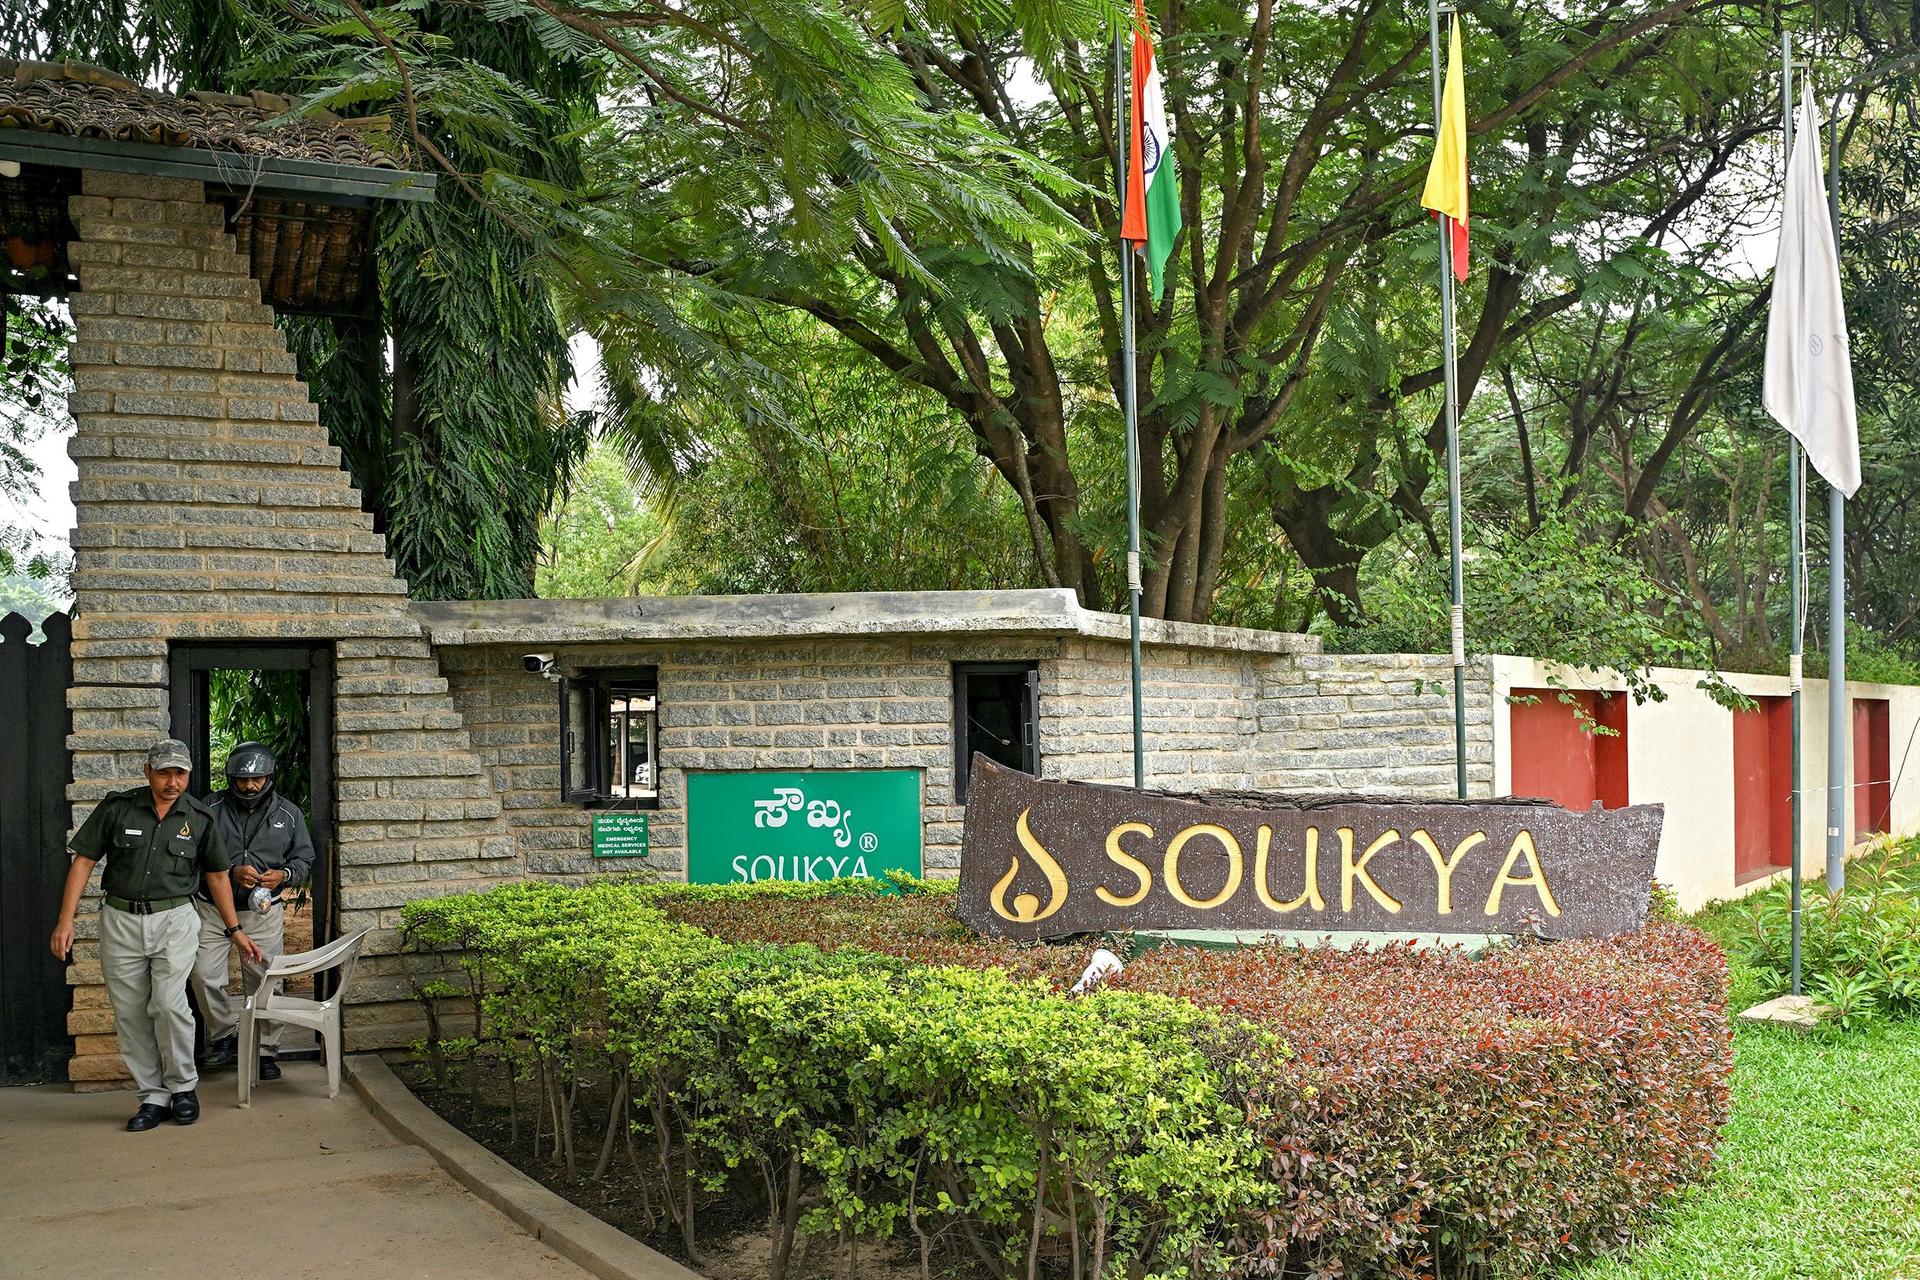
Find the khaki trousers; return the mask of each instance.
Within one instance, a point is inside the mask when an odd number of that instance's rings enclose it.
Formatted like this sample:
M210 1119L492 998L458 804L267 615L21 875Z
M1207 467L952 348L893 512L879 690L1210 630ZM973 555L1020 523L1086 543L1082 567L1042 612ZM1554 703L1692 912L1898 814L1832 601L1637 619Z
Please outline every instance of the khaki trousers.
M197 1087L192 1014L187 1001L186 983L194 963L199 922L187 905L154 914L133 914L102 904L100 916L100 953L103 975L114 1014L119 1047L143 1103L168 1106L172 1095Z
M235 1035L241 1001L228 993L230 942L224 935L225 926L215 906L196 898L193 904L198 914L198 941L194 975L195 990L206 1025L208 1041ZM285 924L284 909L277 906L262 914L242 906L237 909L237 922L263 951L263 964L257 967L242 960L243 991L248 997L260 988L266 962L284 954ZM262 1053L272 1056L278 1049L282 1028L277 1022L260 1023Z

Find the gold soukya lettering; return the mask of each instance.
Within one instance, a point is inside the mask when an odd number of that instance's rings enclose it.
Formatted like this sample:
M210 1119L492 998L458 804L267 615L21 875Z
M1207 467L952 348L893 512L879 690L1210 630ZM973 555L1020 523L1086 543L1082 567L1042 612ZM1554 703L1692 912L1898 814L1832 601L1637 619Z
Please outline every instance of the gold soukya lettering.
M1285 902L1277 901L1271 893L1267 868L1273 828L1261 824L1256 835L1255 886L1260 902L1269 910L1279 913L1289 913L1309 904L1314 911L1325 911L1325 904L1318 886L1318 855L1319 829L1313 826L1306 827L1305 841L1304 885L1300 896Z
M1203 910L1215 909L1230 899L1239 888L1243 877L1243 855L1241 847L1231 832L1218 824L1205 823L1188 826L1177 833L1169 843L1164 858L1163 871L1169 893L1184 905ZM1224 848L1229 860L1227 882L1216 895L1206 900L1195 899L1187 891L1179 878L1179 857L1189 841L1202 835L1216 839Z
M1389 829L1373 841L1358 859L1353 857L1354 835L1352 828L1339 828L1342 848L1341 910L1345 913L1353 910L1354 888L1356 881L1362 882L1376 902L1389 913L1398 914L1402 904L1385 891L1367 870L1367 864L1382 850L1401 839L1397 829Z
M1505 887L1510 884L1515 886L1530 885L1535 889L1548 915L1558 917L1561 913L1545 877L1543 866L1530 831L1523 829L1515 837L1505 861L1491 891L1484 910L1486 916L1496 916L1500 911ZM1528 858L1530 873L1525 876L1512 876L1513 868L1523 852Z
M1096 887L1096 897L1109 905L1124 907L1135 905L1144 899L1151 887L1151 871L1146 864L1125 851L1120 844L1122 835L1138 833L1152 839L1154 831L1150 825L1136 822L1118 824L1108 834L1105 845L1106 854L1111 861L1129 871L1137 878L1137 888L1132 894L1122 897L1112 892L1104 884Z
M1437 914L1452 914L1451 878L1465 854L1485 840L1485 832L1474 832L1460 841L1449 857L1444 857L1428 832L1423 829L1415 831L1407 838L1426 852L1434 868L1437 881Z

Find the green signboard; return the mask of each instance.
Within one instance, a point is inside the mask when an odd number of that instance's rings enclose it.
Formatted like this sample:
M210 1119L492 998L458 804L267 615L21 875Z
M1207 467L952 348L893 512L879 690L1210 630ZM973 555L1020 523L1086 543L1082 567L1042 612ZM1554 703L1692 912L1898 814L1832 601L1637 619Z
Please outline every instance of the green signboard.
M844 876L879 876L892 869L922 874L921 773L917 770L688 772L687 779L688 880L696 884L766 880L817 881Z
M595 858L646 857L649 852L649 838L648 815L643 812L596 811L592 816L592 851Z

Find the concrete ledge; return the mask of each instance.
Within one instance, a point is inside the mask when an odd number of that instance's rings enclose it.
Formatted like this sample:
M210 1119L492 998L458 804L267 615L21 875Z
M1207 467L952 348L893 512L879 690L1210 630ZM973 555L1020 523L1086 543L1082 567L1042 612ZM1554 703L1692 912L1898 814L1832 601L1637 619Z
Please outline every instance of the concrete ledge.
M436 646L504 644L593 644L649 642L706 642L951 634L981 636L1083 636L1125 641L1130 633L1126 616L1084 610L1069 589L1024 589L525 600L411 601L408 608ZM1142 642L1166 646L1287 655L1320 652L1318 637L1241 628L1143 619Z
M501 1212L535 1238L602 1280L702 1280L699 1274L649 1248L535 1182L513 1166L469 1138L420 1102L377 1055L361 1054L344 1058L345 1076L373 1114L397 1136L426 1150L456 1181Z

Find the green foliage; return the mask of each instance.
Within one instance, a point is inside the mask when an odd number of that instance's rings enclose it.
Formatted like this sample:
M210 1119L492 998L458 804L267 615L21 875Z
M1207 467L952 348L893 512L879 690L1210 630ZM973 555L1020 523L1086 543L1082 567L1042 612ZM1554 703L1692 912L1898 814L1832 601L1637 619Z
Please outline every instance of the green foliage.
M214 777L208 781L214 790L225 786L224 769L228 754L239 741L259 741L273 751L277 764L275 789L306 813L311 811L311 770L308 710L301 672L219 669L209 672L209 713L210 759Z
M1819 879L1803 884L1802 963L1806 990L1832 1006L1843 1028L1882 1017L1911 1017L1920 1012L1920 837L1903 840L1881 839L1847 866L1845 889L1836 895ZM1744 902L1741 954L1763 982L1766 995L1782 994L1791 988L1791 901L1788 887L1778 886Z
M550 510L542 525L542 551L536 577L536 591L542 598L588 598L640 594L657 590L651 568L663 535L662 520L646 502L613 449L602 443L589 450L571 485Z
M0 491L29 463L17 450L36 421L42 424L62 411L61 403L72 375L67 361L71 327L59 302L0 293L0 320L4 321L4 347L0 359L0 452Z
M612 423L613 440L647 476L660 505L670 513L665 540L648 565L655 578L676 592L727 593L985 588L1034 585L1038 582L1016 500L956 429L950 408L850 353L813 321L771 315L739 326L733 340L762 370L784 405L778 416L738 416L730 402L682 402L675 413L683 432L675 445L643 438L649 417L623 416ZM663 454L669 460L664 474L649 461Z
M1733 1111L1710 1175L1697 1190L1680 1198L1627 1250L1549 1273L1561 1280L1699 1280L1703 1277L1746 1277L1752 1280L1850 1276L1864 1280L1908 1280L1920 1251L1920 1121L1920 1019L1887 1020L1867 1024L1842 1035L1800 1035L1767 1025L1740 1024L1734 1032ZM1740 959L1748 926L1744 902L1715 904L1694 917L1695 924L1722 939L1732 957L1734 1008L1757 1002L1764 992L1758 976Z
M0 322L4 328L4 345L0 349L0 507L14 508L31 502L42 476L29 450L64 416L64 397L71 383L68 362L69 323L58 303L0 293ZM60 608L60 598L70 595L71 556L64 547L8 520L0 520L0 579L6 579L5 598L14 601L0 611L18 611L35 621Z
M32 573L0 573L0 614L17 613L37 625L47 617L66 608L69 602L56 576L35 577Z
M538 249L457 192L426 206L408 205L383 215L383 292L396 345L392 420L384 439L343 431L357 478L374 467L367 451L385 445L377 502L385 514L388 548L415 598L523 598L533 596L540 522L585 444L584 425L564 412L561 393L568 376L566 339L537 268ZM558 133L565 121L547 119L536 126Z
M72 598L71 581L74 563L72 554L27 530L15 528L0 528L0 598L9 601L4 611L16 611L35 620L67 607Z
M1469 653L1522 655L1590 672L1618 671L1637 701L1661 701L1667 696L1651 674L1654 666L1705 669L1710 673L1702 685L1727 705L1736 705L1740 696L1718 676L1711 650L1687 601L1649 575L1643 564L1609 541L1593 537L1588 505L1578 499L1547 504L1540 527L1530 530L1495 520L1474 520L1465 564L1466 640ZM1332 646L1347 652L1444 652L1448 649L1450 588L1446 563L1403 543L1369 583L1369 621L1332 631Z
M301 370L402 575L417 598L531 597L541 520L585 444L585 427L561 408L568 349L546 276L545 240L515 219L491 172L507 166L516 189L538 183L554 190L580 182L580 130L592 113L599 68L549 44L551 24L441 1L373 8L374 36L338 2L297 10L266 0L53 0L43 19L48 46L59 56L91 59L138 77L175 76L183 88L234 91L263 88L299 93L352 117L392 109L397 124L383 140L409 167L447 165L442 193L432 204L382 202L375 207L371 246L377 260L377 299L365 317L298 317L283 321ZM429 49L463 72L451 78L422 56Z
M1846 634L1846 670L1848 680L1899 685L1920 685L1920 662L1912 653L1902 650L1870 626L1850 620ZM1803 659L1805 672L1824 677L1827 667L1826 654L1818 649L1809 651Z
M841 6L813 0L656 5L560 0L284 5L275 0L48 0L37 31L0 37L10 51L80 56L198 88L292 87L343 113L389 115L392 144L444 178L435 207L380 211L382 314L288 325L325 417L417 595L530 594L537 537L590 426L559 412L564 329L591 331L605 352L609 401L595 428L622 446L679 534L658 584L669 590L1064 584L1092 606L1121 607L1122 497L1107 41L1115 6L1084 0ZM1542 6L1477 4L1468 25L1469 111L1476 121L1474 273L1459 294L1466 497L1474 522L1476 647L1509 649L1638 674L1654 661L1773 670L1786 632L1783 437L1756 409L1765 285L1733 246L1753 232L1751 193L1773 189L1776 31L1818 15L1806 5ZM1443 571L1434 227L1413 201L1426 153L1423 25L1372 1L1354 6L1153 5L1188 214L1169 303L1139 315L1149 614L1303 629L1322 611L1360 647L1435 648ZM1885 657L1859 669L1906 678L1920 643L1906 585L1915 579L1917 253L1914 32L1894 6L1853 5L1846 22L1819 22L1829 61L1859 69L1842 129L1841 226L1868 482L1852 506L1847 550L1859 618L1885 639ZM1542 583L1548 604L1528 620L1515 604Z
M774 1221L809 1231L962 1236L997 1267L1013 1268L1065 1235L1096 1275L1201 1276L1219 1274L1231 1249L1230 1226L1253 1203L1258 1145L1231 1102L1212 1059L1271 1053L1262 1041L1183 1001L1149 995L1104 994L1071 1003L997 971L917 966L858 951L726 944L660 915L657 888L605 883L578 890L534 883L407 906L402 923L411 947L459 949L485 1014L486 1040L542 1082L542 1106L555 1105L585 1069L609 1069L636 1106L614 1122L660 1136L660 1173L674 1194L742 1178L771 1190ZM692 1195L680 1212L691 1245Z

